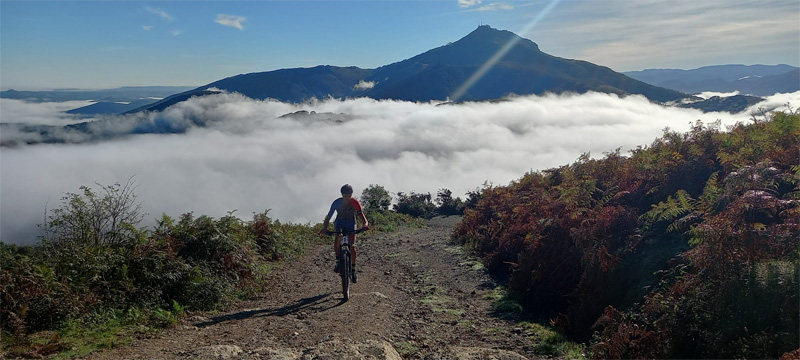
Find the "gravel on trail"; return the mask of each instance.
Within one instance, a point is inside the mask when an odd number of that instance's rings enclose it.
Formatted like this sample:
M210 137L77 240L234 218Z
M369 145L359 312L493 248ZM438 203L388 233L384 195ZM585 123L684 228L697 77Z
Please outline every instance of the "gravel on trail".
M269 291L257 298L237 304L237 309L215 314L193 314L174 327L135 340L129 345L93 354L88 359L446 359L536 359L531 344L511 316L499 316L495 310L498 284L488 276L478 261L464 254L460 246L451 244L450 235L459 217L431 219L424 228L408 228L392 233L372 233L357 240L359 283L351 285L350 301L343 302L339 277L333 270L334 257L331 244L310 248L298 259L275 270Z

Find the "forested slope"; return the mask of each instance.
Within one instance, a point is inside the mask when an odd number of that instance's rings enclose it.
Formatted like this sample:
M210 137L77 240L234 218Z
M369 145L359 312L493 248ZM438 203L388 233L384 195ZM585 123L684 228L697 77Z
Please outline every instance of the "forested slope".
M667 130L649 146L639 147L625 157L616 151L594 160L587 154L571 165L528 174L506 186L485 188L477 205L468 210L453 236L480 256L491 271L509 278L509 288L516 293L530 314L555 324L577 339L590 342L594 358L776 358L799 347L798 301L800 226L800 114L791 111L774 113L724 130L718 125L697 123L685 134Z

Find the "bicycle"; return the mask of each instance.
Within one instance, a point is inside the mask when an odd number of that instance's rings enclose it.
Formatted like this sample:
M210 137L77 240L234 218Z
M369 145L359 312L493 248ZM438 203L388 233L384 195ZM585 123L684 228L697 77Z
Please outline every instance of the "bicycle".
M348 241L348 234L357 234L367 230L362 228L362 229L348 231L341 229L334 231L327 231L328 235L341 235L342 237L338 261L339 271L342 283L342 292L344 301L349 300L349 293L351 281L355 282L355 274L352 270L350 247Z

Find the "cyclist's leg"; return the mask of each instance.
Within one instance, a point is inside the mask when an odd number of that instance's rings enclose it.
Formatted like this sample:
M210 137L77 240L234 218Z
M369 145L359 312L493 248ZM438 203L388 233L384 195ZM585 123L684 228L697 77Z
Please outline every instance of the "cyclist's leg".
M356 238L354 232L356 228L356 224L355 220L337 220L335 223L335 227L338 229L342 229L349 233L347 234L348 238L348 243L351 254L351 264L355 265L356 261L355 242ZM341 243L339 241L339 246Z
M334 223L334 231L336 232L334 244L333 244L335 256L334 265L334 271L337 272L339 271L339 263L340 249L342 241L342 236L340 232L342 229L338 221Z
M334 244L334 252L337 260L340 254L340 248L342 241L342 235L340 234L336 234Z
M357 256L355 243L356 241L356 234L348 234L348 241L351 253L351 264L354 265L356 264L356 256Z

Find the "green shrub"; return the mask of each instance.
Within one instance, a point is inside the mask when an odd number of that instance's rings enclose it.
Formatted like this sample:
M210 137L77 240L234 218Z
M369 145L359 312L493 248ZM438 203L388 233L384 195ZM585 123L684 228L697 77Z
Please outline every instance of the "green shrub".
M402 227L420 227L424 226L423 220L406 214L402 214L394 211L387 211L385 212L368 210L364 213L370 222L371 231L386 232L392 232L397 230Z
M416 193L412 191L409 195L402 192L397 192L398 202L394 206L394 210L399 213L409 215L414 217L429 218L435 214L436 206L432 201L431 193Z
M363 190L360 199L364 210L384 212L389 210L389 207L392 202L392 198L388 191L381 185L370 184L368 187Z
M452 193L449 189L441 189L437 192L436 205L437 205L436 212L437 214L445 216L456 215L463 215L466 207L461 198L457 197L453 198Z

